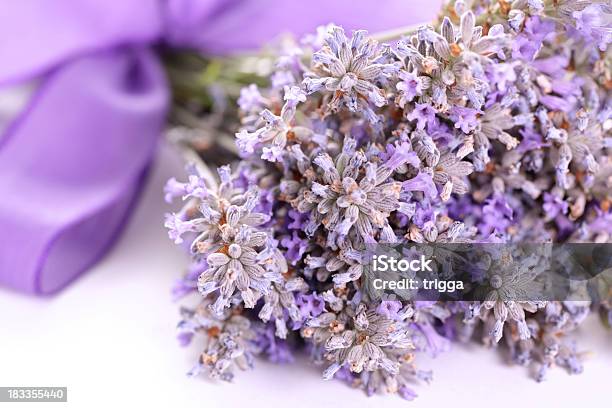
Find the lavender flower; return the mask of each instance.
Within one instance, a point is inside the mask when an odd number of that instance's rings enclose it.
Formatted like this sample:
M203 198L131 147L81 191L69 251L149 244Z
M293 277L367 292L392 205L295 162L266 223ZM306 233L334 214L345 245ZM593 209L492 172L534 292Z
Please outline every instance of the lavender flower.
M401 71L398 75L400 81L397 83L396 88L400 93L397 105L403 108L405 104L410 102L417 96L421 96L424 90L429 87L429 78L424 76L419 77L415 72Z
M325 371L324 377L330 378L334 371L343 366L347 365L351 372L360 373L364 371L375 371L381 369L393 375L399 373L399 363L394 361L394 357L389 350L409 350L413 347L406 332L402 332L399 328L394 327L394 321L384 317L374 312L367 312L365 305L360 304L354 312L355 314L348 322L353 330L345 330L328 338L325 344L325 349L327 353L327 358L334 363Z
M347 138L344 143L342 154L334 161L326 152L319 155L312 161L316 167L312 173L314 177L306 188L301 190L293 205L299 212L311 212L311 232L320 225L330 232L328 242L332 243L336 240L341 240L348 235L354 228L365 242L373 241L375 230L381 230L386 234L390 228L386 220L391 212L399 208L399 194L401 187L400 183L386 181L395 169L407 161L409 153L407 144L397 150L391 159L381 166L368 160L363 152L355 151L356 141Z
M251 85L242 89L240 93L240 96L237 101L238 105L242 111L247 112L251 112L260 109L263 104L264 100L256 84L251 84Z
M281 161L283 157L283 153L288 141L289 136L298 133L304 133L304 136L310 135L311 131L303 127L292 125L292 121L295 114L297 104L305 100L305 95L303 91L297 87L285 87L284 105L279 116L274 115L270 110L266 109L261 112L261 118L264 122L263 126L252 132L244 129L236 134L237 146L243 154L252 154L256 148L261 148L261 158L268 161L274 162Z
M239 94L238 165L219 168L219 181L202 168L191 168L185 184L171 178L164 191L167 201L180 196L185 202L184 208L166 218L170 238L176 242L189 241L194 264L177 287L177 295L199 291L200 306L184 310L180 330L183 343L204 336L204 351L193 372L206 371L215 377L231 378L231 367L248 368L254 355L263 354L276 361L291 360L289 345L305 343L311 359L322 367L324 379L338 378L370 394L392 392L406 399L415 398L414 381L430 381L431 373L417 369L413 361L419 353L442 354L452 341L476 340L508 350L513 363L536 366L536 380L542 380L550 367L560 366L575 374L583 370L579 349L567 339L593 308L609 322L611 300L602 295L591 306L568 301L539 301L536 296L546 284L546 253L527 255L503 244L526 242L612 242L612 100L610 96L610 6L605 2L525 0L515 1L453 0L436 26L424 26L390 44L381 44L360 30L348 37L342 28L330 24L300 43L284 43L265 86L249 85ZM483 301L436 302L399 300L394 293L376 297L367 285L367 249L378 244L488 243L499 253L479 258L474 271L482 283ZM450 263L435 273L447 273ZM512 260L523 255L520 267Z
M312 71L307 74L303 84L308 93L312 93L324 90L333 93L328 105L332 111L338 110L341 106L345 106L353 112L366 111L371 119L376 117L369 104L380 107L387 103L386 96L383 90L377 86L377 82L386 74L395 70L394 65L382 63L383 59L382 52L376 41L367 37L367 31L355 31L350 41L346 36L343 29L339 27L332 27L327 36L323 48L315 53L312 58L313 64Z
M190 333L191 339L201 333L206 333L204 337L203 350L196 364L187 375L193 376L206 371L213 378L217 378L227 381L232 381L234 374L232 369L237 368L244 370L253 365L254 348L251 342L256 336L252 329L250 320L243 316L226 316L222 320L207 315L204 307L196 310L182 309L183 320L179 323L179 330L184 333Z

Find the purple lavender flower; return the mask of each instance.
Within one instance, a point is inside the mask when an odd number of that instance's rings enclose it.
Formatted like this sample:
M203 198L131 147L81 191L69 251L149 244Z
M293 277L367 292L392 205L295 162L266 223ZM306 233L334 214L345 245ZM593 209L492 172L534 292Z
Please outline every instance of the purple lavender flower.
M271 87L281 89L295 85L296 81L293 75L290 71L276 71L271 77Z
M455 128L460 128L465 134L469 133L475 129L478 125L477 115L482 113L481 111L474 109L463 107L456 106L451 109L450 116L454 123Z
M406 118L411 121L416 120L417 122L417 128L423 130L427 124L435 121L435 117L436 111L433 107L428 104L424 103L416 103L415 106L411 112L407 113Z
M569 112L572 109L573 105L571 100L567 100L560 97L555 96L551 95L545 95L540 98L541 103L549 109L553 110L557 110L565 112Z
M187 183L179 183L174 177L169 180L164 187L165 201L169 203L178 197L182 197L183 200L190 198L202 199L206 198L207 192L206 185L195 167L189 167L188 170L189 174Z
M355 31L350 41L346 36L343 29L339 27L331 27L325 41L325 46L313 55L313 69L305 78L303 84L309 94L325 90L334 93L329 103L330 109L336 110L344 105L354 112L365 111L370 119L375 117L369 104L380 107L387 103L385 94L382 89L377 86L377 82L383 77L385 73L395 71L395 67L391 64L377 62L382 59L381 51L375 40L366 37L368 32L362 31Z
M291 208L288 212L288 217L292 220L287 226L288 228L297 230L301 230L303 226L308 222L309 218L309 213L302 213Z
M539 43L534 41L526 36L518 36L513 46L512 58L527 61L533 61L536 55L539 51L541 47Z
M166 214L166 217L164 225L168 229L168 233L169 237L173 240L175 244L181 244L183 240L182 236L188 232L195 232L197 227L197 222L191 220L185 221L184 219L184 215L180 214Z
M297 305L303 318L313 318L318 316L325 311L325 302L323 298L315 292L308 294L304 294L302 293L297 295L296 302Z
M399 92L400 90L400 98L398 101L398 105L403 108L405 104L412 101L416 97L422 95L424 90L429 86L429 84L425 77L419 77L416 72L400 71L399 76L400 82L397 83L396 87Z
M420 191L425 193L426 197L431 199L435 198L438 194L438 192L433 181L432 175L424 172L421 172L413 178L402 183L402 188L407 191Z
M255 326L256 336L253 343L257 352L265 355L270 362L281 364L293 363L294 359L291 348L290 347L286 340L277 338L275 334L274 325L268 324L259 324Z
M602 4L590 4L580 10L576 10L571 13L571 17L574 19L575 27L582 35L596 43L601 51L605 51L608 46L612 41L612 11L609 5Z
M287 236L281 239L280 243L283 247L287 249L285 253L286 258L292 265L296 265L302 258L308 247L308 242L302 238L299 237L297 232L294 230L291 236Z
M500 227L497 231L502 232L514 221L518 214L513 208L514 203L512 197L504 193L505 187L504 182L498 178L492 179L492 192L488 199L484 201L481 211L483 225L499 225ZM490 235L496 228L481 233L485 236Z
M569 206L562 198L557 195L549 193L544 193L544 201L543 208L547 220L555 219L558 215L563 214L567 214Z
M260 110L263 104L264 99L260 93L258 88L256 84L252 84L247 87L241 89L240 96L237 101L239 108L245 112L250 112Z
M567 301L539 301L535 295L544 287L545 254L537 251L518 266L512 262L517 255L508 242L608 242L612 240L611 190L612 186L612 100L609 96L609 8L601 0L592 3L560 0L553 6L541 0L506 2L456 0L444 12L437 27L423 26L393 44L380 44L361 30L347 36L342 28L330 24L302 42L284 44L266 87L243 88L238 102L241 109L236 142L241 157L235 168L221 167L218 181L204 170L191 172L186 184L172 178L164 191L167 199L183 197L186 207L166 219L170 237L178 243L189 238L194 263L175 290L183 296L198 288L202 303L194 310L185 310L179 329L183 343L202 336L206 347L194 370L229 380L232 367L247 368L256 353L277 361L289 361L295 338L304 343L313 361L324 366L323 378L338 378L368 393L394 392L406 399L414 399L413 382L431 380L430 372L417 370L412 360L420 353L440 354L453 341L477 340L506 349L513 363L535 366L538 381L555 365L574 373L583 371L579 350L566 338L587 316L590 307ZM469 275L480 283L484 301L447 302L407 298L400 292L377 294L370 286L369 249L405 243L425 245L437 254L436 243L487 244L493 252L474 261ZM609 319L612 301L600 298L592 307ZM455 261L438 265L432 276L452 274ZM486 28L475 25L479 21L496 24Z
M377 307L376 312L387 318L395 320L400 318L400 315L398 313L402 307L401 302L397 301L381 301L380 305Z

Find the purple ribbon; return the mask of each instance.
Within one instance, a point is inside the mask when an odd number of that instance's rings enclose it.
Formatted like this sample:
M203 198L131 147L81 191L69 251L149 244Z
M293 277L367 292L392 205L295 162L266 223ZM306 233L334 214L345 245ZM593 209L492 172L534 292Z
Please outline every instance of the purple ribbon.
M427 2L414 13L415 0L378 0L374 2L354 0L165 0L114 1L104 0L54 0L51 6L47 0L5 1L0 15L0 88L36 80L37 89L25 108L0 136L0 284L25 292L47 294L58 291L103 256L119 234L138 196L152 159L168 106L168 90L163 70L153 50L155 44L193 48L209 53L225 53L254 48L283 32L289 31L300 35L331 21L349 28L363 27L375 31L410 24L429 19L435 14L441 1Z

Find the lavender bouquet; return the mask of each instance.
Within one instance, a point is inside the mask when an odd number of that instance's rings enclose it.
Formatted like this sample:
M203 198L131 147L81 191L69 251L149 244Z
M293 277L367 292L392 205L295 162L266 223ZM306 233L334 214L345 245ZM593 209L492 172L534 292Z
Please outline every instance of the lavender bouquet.
M502 294L507 286L517 283L501 272L487 278L491 290L484 301L408 301L392 297L376 299L364 288L365 247L376 243L415 243L612 242L612 69L612 7L609 1L537 0L455 0L446 5L437 24L371 36L365 31L347 32L332 24L297 42L287 40L248 61L259 68L231 83L222 78L233 71L210 64L199 80L216 70L205 97L194 98L183 75L175 113L174 141L191 149L188 181L169 180L165 191L167 201L180 196L186 203L180 212L167 215L166 224L173 242L186 245L194 261L174 291L180 296L197 292L199 305L181 310L180 337L185 344L195 340L203 352L190 374L204 373L230 381L236 368L249 369L258 354L277 362L291 362L293 351L302 347L322 370L324 379L338 378L371 394L390 392L412 400L414 380L429 382L432 373L418 369L414 361L419 352L443 352L451 341L479 341L508 351L512 362L532 367L539 381L554 364L577 374L583 370L579 352L566 336L591 312L600 313L607 324L612 323L610 290L601 292L597 302L507 300ZM238 112L226 103L237 96ZM236 83L256 81L237 92ZM235 144L223 135L235 131ZM225 162L214 172L208 166Z

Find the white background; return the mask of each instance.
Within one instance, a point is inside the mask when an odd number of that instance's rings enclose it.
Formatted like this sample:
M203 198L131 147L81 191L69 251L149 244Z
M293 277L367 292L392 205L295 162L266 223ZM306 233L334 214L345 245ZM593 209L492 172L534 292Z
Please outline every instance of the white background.
M421 369L434 369L434 382L430 385L414 386L419 396L412 404L394 396L370 398L338 381L324 381L319 378L321 370L300 357L295 364L278 366L258 360L254 371L238 373L234 384L216 383L201 377L193 379L185 377L197 357L197 347L181 349L175 339L175 326L178 320L178 306L170 300L170 287L187 263L184 254L168 240L163 225L163 215L169 208L163 203L161 190L166 179L182 172L181 162L170 148L163 147L143 197L125 233L109 255L94 268L56 296L49 298L35 298L0 289L0 386L68 386L68 403L51 406L90 407L139 407L150 406L173 407L270 407L274 406L307 407L440 407L444 405L455 407L575 407L604 402L603 397L609 395L612 370L612 332L608 332L593 318L576 334L581 348L592 352L582 375L572 376L559 369L552 370L547 381L539 384L529 378L526 368L507 366L500 354L477 345L459 346L434 360L418 356ZM39 406L20 402L16 407ZM0 403L0 408L10 405Z

